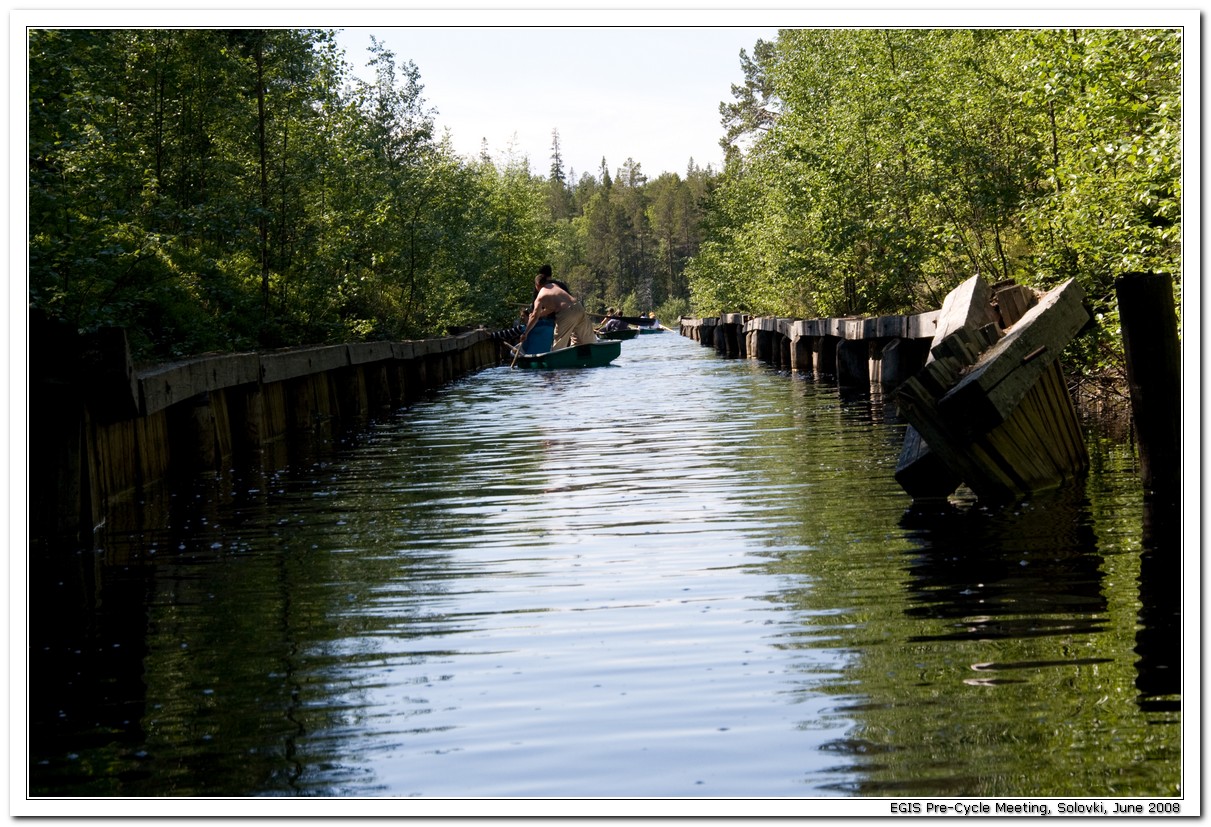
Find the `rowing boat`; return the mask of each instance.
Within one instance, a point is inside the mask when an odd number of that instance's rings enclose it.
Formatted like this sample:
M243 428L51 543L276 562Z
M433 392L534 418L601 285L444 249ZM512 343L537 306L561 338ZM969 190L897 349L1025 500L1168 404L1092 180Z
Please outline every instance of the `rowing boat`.
M607 331L599 331L597 334L600 339L622 341L635 338L641 332L648 332L635 328L624 328L620 329Z
M514 365L519 368L530 369L554 369L596 367L605 366L617 358L621 350L621 341L600 341L592 343L580 344L541 353L518 353Z

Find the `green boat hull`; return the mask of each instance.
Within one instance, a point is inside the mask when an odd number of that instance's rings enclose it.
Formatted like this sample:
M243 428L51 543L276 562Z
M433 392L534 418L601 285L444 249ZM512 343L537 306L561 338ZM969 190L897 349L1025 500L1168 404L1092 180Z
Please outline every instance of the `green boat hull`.
M544 353L518 355L514 367L526 369L553 369L598 367L610 364L621 352L621 341L598 341L598 342L567 347Z

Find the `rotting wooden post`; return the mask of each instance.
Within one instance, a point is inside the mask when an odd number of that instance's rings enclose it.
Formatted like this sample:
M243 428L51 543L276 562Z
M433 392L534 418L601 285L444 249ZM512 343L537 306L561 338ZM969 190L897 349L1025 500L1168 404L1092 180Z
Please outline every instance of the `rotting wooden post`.
M932 347L933 360L917 375L906 381L896 393L903 414L945 467L953 471L983 500L1008 501L1079 478L1088 467L1087 454L1057 356L1088 319L1079 286L1071 280L1040 299L1004 336L996 322L978 328L962 327Z
M910 425L906 430L904 442L895 473L896 479L914 499L931 499L949 496L961 482L961 476L931 451L929 446L914 426ZM965 281L947 295L936 318L931 348L959 329L965 327L977 328L995 320L995 314L990 304L992 296L991 287L977 274ZM933 359L932 354L926 360L928 364Z
M848 386L869 386L869 347L867 341L860 339L844 339L838 341L836 352L836 377L839 385Z
M813 368L812 362L813 344L813 338L796 333L791 340L790 365L792 371L800 374L812 372Z
M893 391L908 378L917 372L924 366L926 358L925 349L916 342L908 339L892 339L881 350L879 382L887 392Z
M753 345L749 350L751 358L764 362L772 362L772 350L771 333L758 327L749 332Z
M816 376L836 376L837 348L842 340L838 337L830 335L825 335L818 338L814 359Z
M1171 276L1164 274L1134 272L1124 274L1115 280L1134 423L1138 437L1142 483L1149 496L1165 500L1178 500L1181 486L1181 404L1180 345Z
M1017 325L987 351L979 365L966 374L938 403L942 413L955 425L974 431L986 431L1004 421L1064 348L1088 321L1089 316L1083 305L1084 292L1073 279L1052 291L1026 313ZM1047 316L1048 325L1030 325L1032 321Z

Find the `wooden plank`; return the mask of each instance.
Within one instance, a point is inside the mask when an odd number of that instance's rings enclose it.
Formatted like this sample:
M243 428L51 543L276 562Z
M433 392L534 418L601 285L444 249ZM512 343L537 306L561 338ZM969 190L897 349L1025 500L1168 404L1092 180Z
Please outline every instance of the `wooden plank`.
M358 365L387 360L395 358L393 343L385 342L372 342L352 343L348 345L348 361L350 365Z
M936 310L906 317L906 338L915 339L933 339L936 333L940 310Z
M255 353L244 353L199 358L157 366L137 374L141 408L144 415L155 413L199 394L257 382L261 376L261 357Z
M978 332L969 328L960 328L947 336L940 342L931 347L930 354L936 360L945 357L950 357L957 360L965 367L978 361L984 348L984 344ZM959 380L956 375L955 381Z
M824 320L825 324L825 335L841 338L845 338L845 318L832 317Z
M916 428L910 419L894 477L914 499L935 498L947 495L957 487L962 479L961 469L952 465L949 459L942 459L931 452L928 439ZM932 321L933 329L932 344L938 344L955 331L965 327L980 327L992 320L992 310L989 304L991 290L979 275L970 278L948 294L941 309L929 321L919 316L910 321L909 330L921 333ZM908 381L902 383L895 394L899 404L899 393L908 387ZM927 364L933 360L932 353L927 359Z
M346 345L334 345L325 347L303 348L262 354L260 360L262 381L268 383L301 377L334 369L348 365L348 350Z
M952 425L976 431L986 431L1003 421L1086 322L1089 317L1083 305L1083 291L1073 279L1048 294L1034 307L995 345L987 350L976 365L939 402L939 409Z
M829 335L830 326L827 319L812 319L799 322L801 335L806 336L817 337Z
M933 338L936 343L962 327L979 328L988 323L997 321L991 305L992 294L989 285L978 274L962 283L947 295L939 312L936 329Z
M1024 400L1007 420L996 427L986 436L989 444L995 446L1008 465L1023 482L1021 494L1054 487L1062 480L1063 476L1053 454L1044 447L1047 435L1037 411L1037 389L1028 395L1029 402Z
M197 371L195 361L184 361L158 366L138 374L142 412L146 415L158 412L170 406L193 396L205 389L204 372Z
M1037 303L1037 294L1025 285L1015 284L994 285L994 299L1001 321L1001 326L1007 328L1013 325L1032 307Z
M908 334L908 317L900 314L895 316L885 316L877 317L876 323L875 338L891 338L898 339L905 338Z

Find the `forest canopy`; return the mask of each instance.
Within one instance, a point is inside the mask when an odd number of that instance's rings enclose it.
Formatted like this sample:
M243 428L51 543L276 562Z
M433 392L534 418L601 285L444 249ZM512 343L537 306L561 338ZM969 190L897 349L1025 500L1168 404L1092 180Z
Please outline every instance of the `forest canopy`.
M631 158L611 174L604 158L600 175L567 181L554 129L550 175L534 174L527 158L458 157L445 136L438 136L418 68L372 40L370 81L354 78L330 30L132 30L30 29L29 42L29 252L31 308L84 333L109 325L127 328L137 358L159 360L201 352L438 335L462 326L511 326L530 299L536 267L550 261L595 310L610 305L636 314L688 293L681 273L692 252L708 173L688 163L685 177L667 173L650 182Z
M462 157L437 133L418 67L372 40L370 80L359 80L326 30L29 29L29 284L31 309L85 332L111 325L126 328L138 358L156 361L206 351L438 335L462 326L509 327L529 300L535 268L549 261L597 313L607 306L670 317L739 311L797 317L893 313L937 307L947 290L974 273L1044 288L1078 278L1107 332L1114 329L1113 279L1127 271L1181 272L1182 38L1177 29L790 29L739 54L738 81L720 107L724 170L696 167L650 179L634 159L568 180L555 127L546 174L532 171L529 158Z
M721 106L730 158L708 205L702 248L687 269L695 315L738 311L802 318L936 309L949 289L974 274L1048 289L1072 277L1080 283L1102 323L1090 346L1104 348L1117 338L1113 279L1129 271L1181 274L1182 42L1180 30L782 29L776 43L761 42L742 61L746 82L733 87L735 102Z

